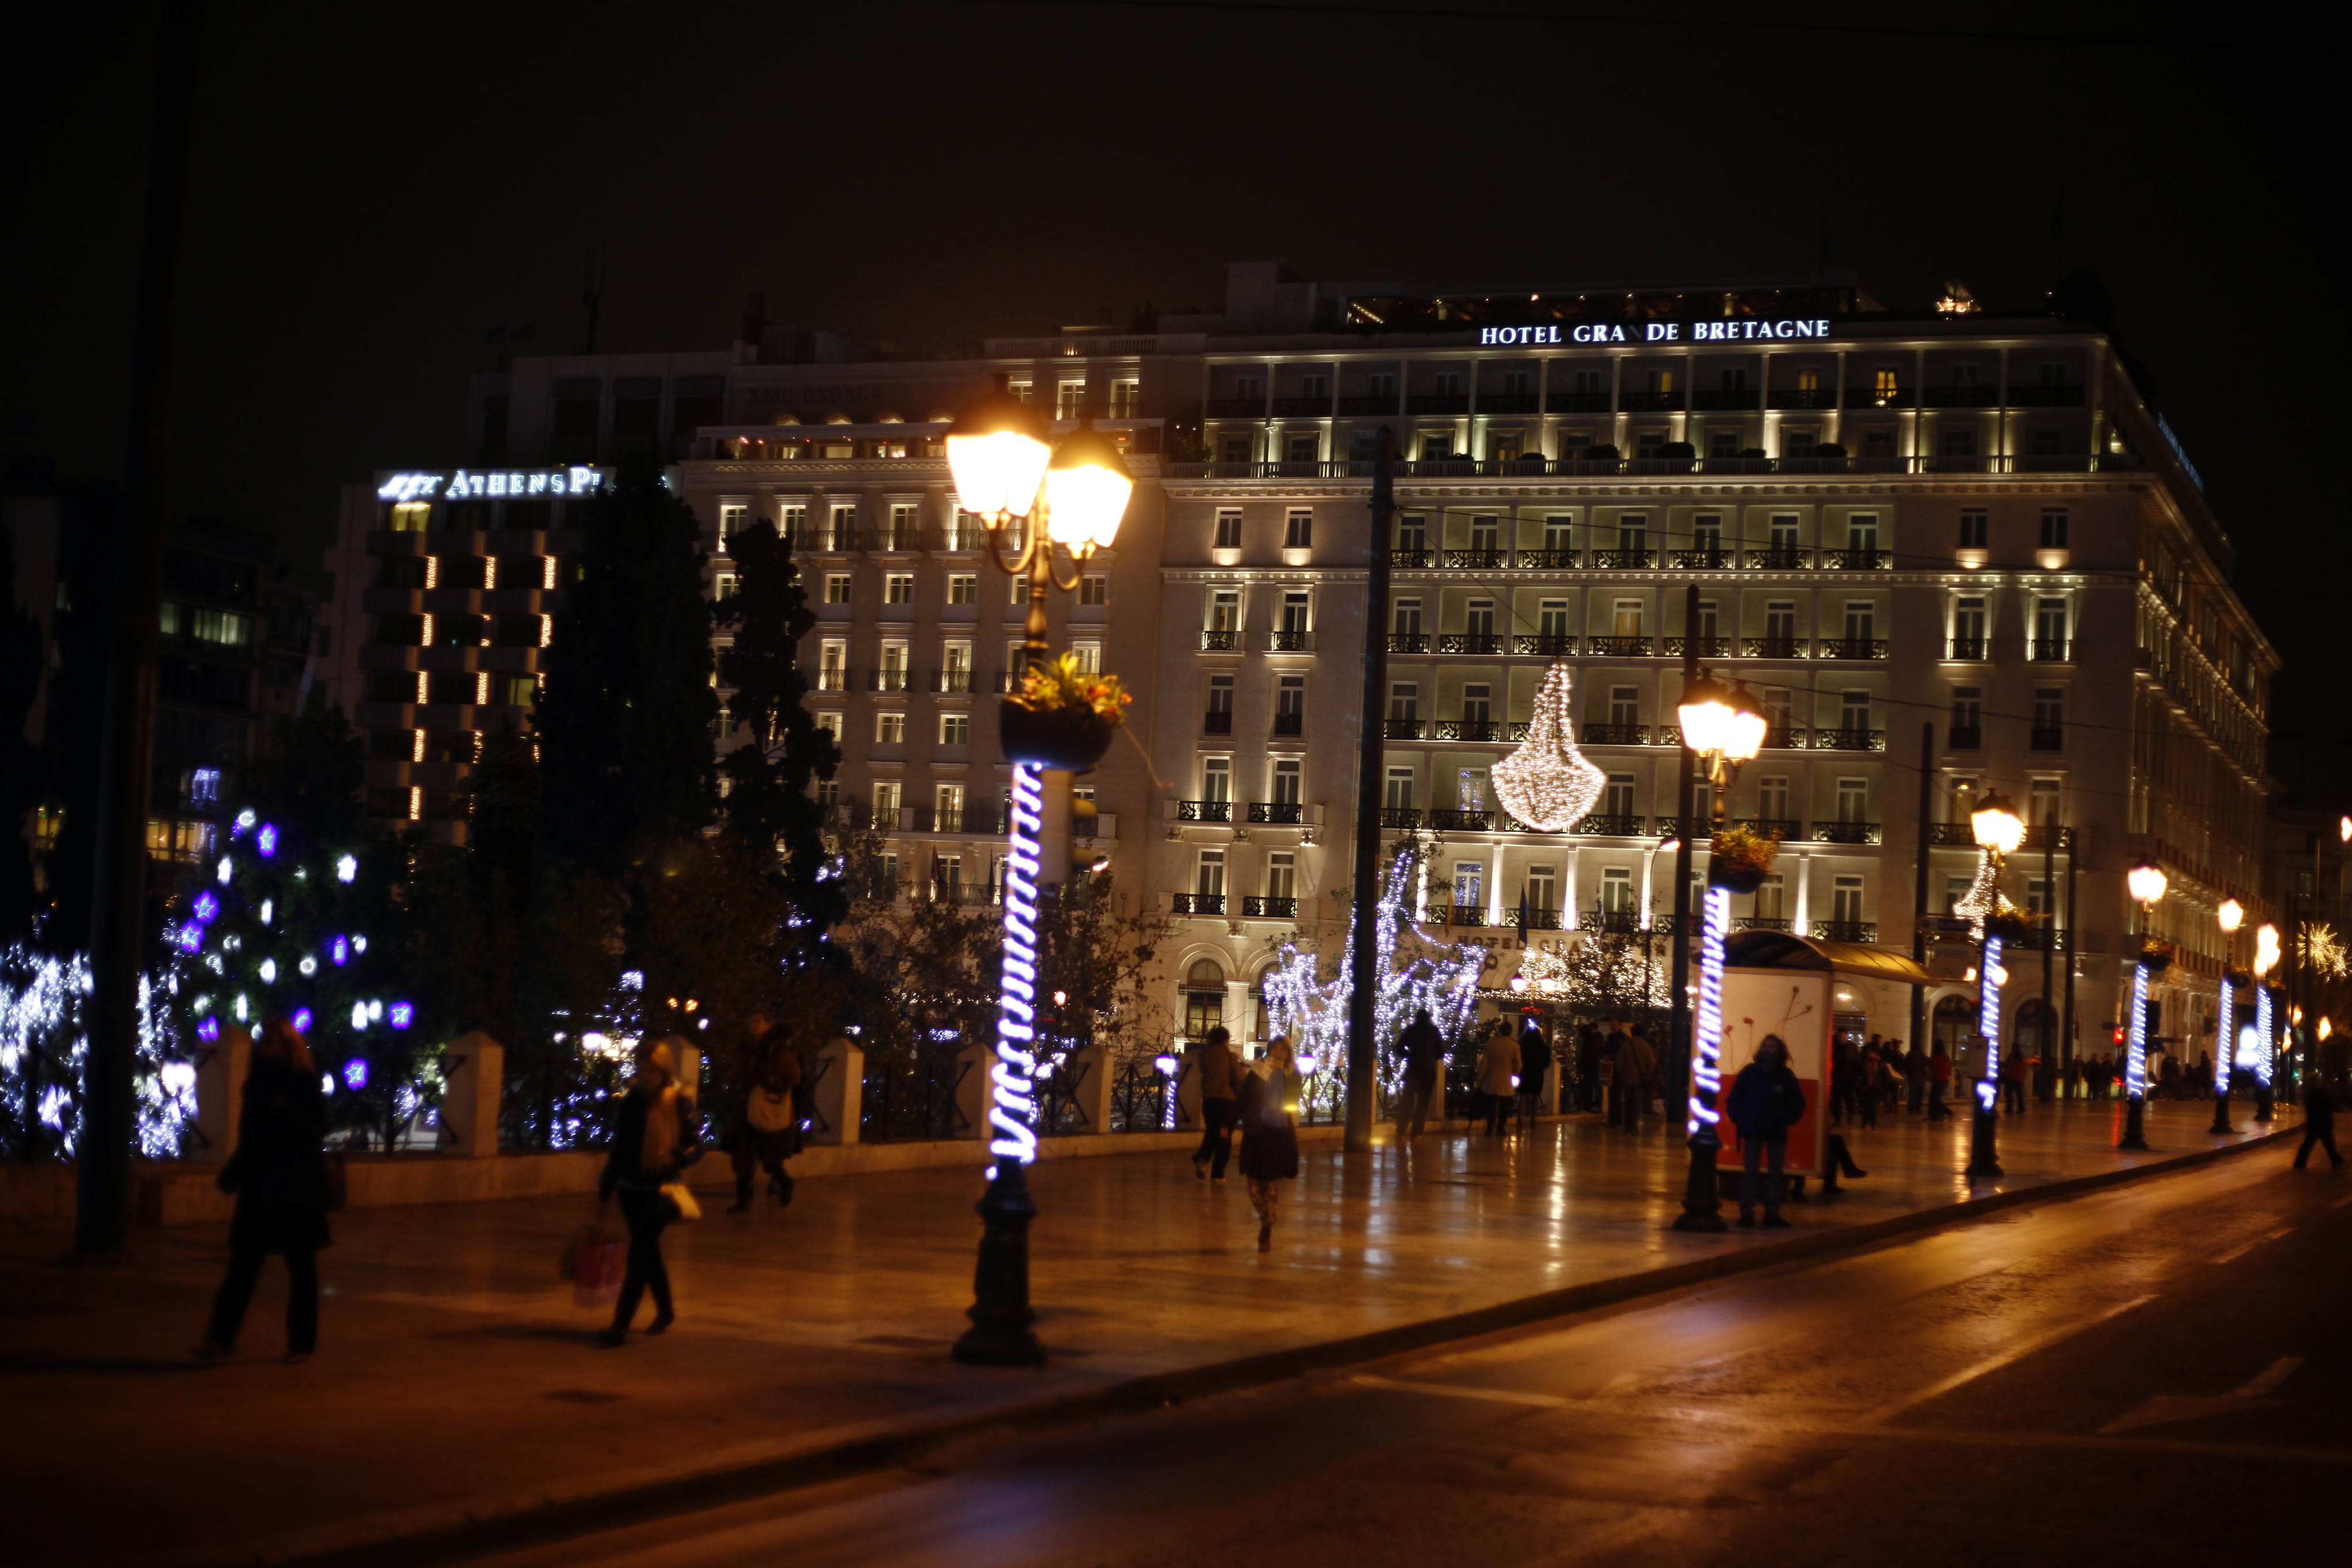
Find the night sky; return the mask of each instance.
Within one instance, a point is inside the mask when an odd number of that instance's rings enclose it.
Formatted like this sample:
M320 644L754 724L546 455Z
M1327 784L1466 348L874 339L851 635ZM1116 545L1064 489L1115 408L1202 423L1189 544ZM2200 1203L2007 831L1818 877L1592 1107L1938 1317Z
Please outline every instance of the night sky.
M604 350L725 347L755 289L772 317L919 353L1158 306L1218 309L1226 260L1281 257L1309 276L1504 285L1753 278L1847 266L1890 308L1920 309L1953 277L1994 308L2034 304L2063 270L2095 268L2114 293L2117 336L2141 363L2242 552L2236 583L2286 658L2279 727L2341 742L2333 609L2351 555L2323 471L2345 331L2318 257L2340 151L2332 37L2231 31L2241 11L1816 5L1772 13L1747 5L1684 5L1665 26L1596 6L1024 3L1021 0L867 0L855 5L207 7L184 278L173 509L273 529L309 563L331 530L337 484L378 468L457 458L467 374L496 363L492 329L536 328L518 353L580 348L583 258L604 249ZM64 480L119 474L157 11L51 6L19 21L1 70L14 197L2 435L8 456L47 460Z

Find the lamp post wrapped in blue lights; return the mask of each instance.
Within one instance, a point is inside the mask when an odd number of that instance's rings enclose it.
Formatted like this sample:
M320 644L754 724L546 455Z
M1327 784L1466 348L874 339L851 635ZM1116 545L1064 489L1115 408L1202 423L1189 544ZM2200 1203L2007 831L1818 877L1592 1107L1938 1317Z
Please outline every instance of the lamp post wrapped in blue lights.
M1991 901L1983 912L1984 932L1979 964L1979 1032L1985 1040L1984 1071L1975 1086L1969 1162L1965 1173L1974 1179L1995 1179L2004 1174L1996 1150L2000 1083L2000 1038L2002 938L1992 930L2001 907L1996 881L1989 881ZM1997 790L1984 795L1971 815L1971 832L1994 879L2007 858L2022 841L2026 826L2008 796Z
M1006 701L1000 714L1004 748L1012 771L996 1058L989 1073L990 1184L976 1208L983 1221L970 1328L952 1348L956 1360L991 1364L1034 1364L1044 1360L1028 1297L1027 1230L1037 1211L1024 1174L1036 1152L1034 1085L1053 1066L1039 1047L1039 896L1069 874L1072 770L1093 766L1110 739L1110 724L1059 710L1041 711ZM1076 567L1115 539L1134 485L1118 448L1086 420L1056 445L1044 418L999 384L960 412L946 438L947 455L961 510L981 520L996 565L1029 587L1024 653L1027 674L1047 666L1045 597L1049 586L1073 593L1083 579L1055 571L1054 546L1062 545Z
M2128 1023L2126 1083L2126 1109L2125 1130L2117 1147L2140 1151L2147 1148L2145 1133L2147 1014L2150 976L2169 967L2170 949L2152 933L2155 908L2164 896L2169 882L2162 868L2151 863L2141 863L2127 872L2127 886L2132 898L2141 907L2141 938L2134 974Z
M2235 1015L2241 985L2235 965L2234 938L2243 920L2244 909L2235 899L2227 899L2216 909L2216 920L2224 933L2224 963L2219 986L2213 1084L2214 1113L2210 1132L2225 1135L2235 1131L2228 1117L2237 1030Z
M2276 1049L2275 984L2268 978L2278 966L2281 958L2280 933L2275 926L2266 923L2257 929L2254 964L2257 989L2256 1023L2261 1043L2254 1065L2256 1108L2254 1121L2267 1125L2273 1118L2273 1080Z
M1728 1228L1720 1213L1717 1171L1721 1081L1721 990L1731 890L1720 864L1711 856L1709 880L1704 897L1698 1004L1694 1021L1691 1084L1687 1105L1686 1130L1690 1157L1683 1210L1672 1226L1682 1231L1719 1232ZM1679 710L1683 742L1694 752L1709 779L1715 827L1724 823L1728 788L1742 763L1757 756L1768 730L1769 718L1748 694L1702 672L1686 684ZM1678 988L1687 984L1686 975L1676 973L1671 983Z

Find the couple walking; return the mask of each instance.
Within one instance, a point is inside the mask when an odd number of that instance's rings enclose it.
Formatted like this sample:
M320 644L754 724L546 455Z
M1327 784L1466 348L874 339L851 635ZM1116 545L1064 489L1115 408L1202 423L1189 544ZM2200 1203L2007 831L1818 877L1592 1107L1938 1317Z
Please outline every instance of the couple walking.
M1228 1030L1217 1026L1204 1037L1200 1063L1203 1137L1192 1159L1197 1175L1215 1184L1223 1183L1236 1126L1244 1135L1240 1164L1260 1226L1256 1249L1269 1252L1280 1196L1279 1183L1296 1178L1299 1168L1295 1117L1304 1082L1292 1044L1286 1036L1275 1036L1260 1061L1244 1066L1232 1047Z

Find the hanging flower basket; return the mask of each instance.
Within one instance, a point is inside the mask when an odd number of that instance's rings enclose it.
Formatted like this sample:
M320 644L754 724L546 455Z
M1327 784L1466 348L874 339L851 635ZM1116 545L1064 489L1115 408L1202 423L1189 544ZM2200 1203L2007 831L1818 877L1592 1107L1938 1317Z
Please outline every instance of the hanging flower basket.
M2170 942L2156 938L2143 938L2137 961L2151 973L2159 973L2168 969L2173 959L2174 948Z
M1084 772L1100 763L1131 700L1117 676L1087 671L1068 654L1027 673L1019 689L1000 702L1000 736L1007 759L1053 768Z
M1765 837L1743 828L1728 827L1714 836L1710 849L1709 883L1740 893L1753 893L1769 878L1777 853L1778 837Z
M1987 915L1984 922L1987 934L2007 942L2013 942L2031 936L2038 928L2038 918L2031 912L2012 905L2005 904Z
M2238 968L2227 968L2224 972L2224 978L2228 980L2233 990L2242 995L2250 992L2255 984L2255 977L2250 970Z

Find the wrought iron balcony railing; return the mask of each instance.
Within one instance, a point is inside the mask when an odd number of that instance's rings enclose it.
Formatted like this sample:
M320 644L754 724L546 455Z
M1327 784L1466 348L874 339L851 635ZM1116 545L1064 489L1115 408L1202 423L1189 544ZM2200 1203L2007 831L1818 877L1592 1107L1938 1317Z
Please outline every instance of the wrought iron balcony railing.
M1801 840L1803 837L1803 823L1793 818L1738 818L1738 825L1759 837L1789 841Z
M1790 725L1768 726L1762 748L1766 750L1798 750L1808 749L1809 738L1805 727Z
M1285 825L1298 825L1303 819L1303 804L1298 802L1252 802L1248 804L1247 821L1253 824Z
M1295 737L1303 733L1303 711L1278 711L1274 715L1273 733L1278 737Z
M1732 923L1734 931L1757 931L1787 932L1792 929L1792 922L1786 918L1764 916L1734 917Z
M1983 661L1989 658L1989 639L1982 637L1953 637L1948 641L1947 658L1951 660L1972 661Z
M1523 930L1540 930L1556 931L1561 929L1561 914L1557 909L1531 905L1524 909L1511 908L1505 910L1504 925Z
M1581 818L1571 829L1575 834L1591 836L1641 837L1645 834L1646 819L1637 815L1592 814Z
M1574 391L1552 389L1545 395L1548 411L1559 413L1597 413L1612 411L1612 395L1607 391Z
M1475 549L1448 549L1444 553L1444 563L1447 568L1471 570L1495 570L1506 567L1508 562L1508 552L1493 548Z
M1297 912L1297 900L1292 896L1245 896L1243 901L1244 918L1295 920Z
M1380 816L1380 826L1385 829L1412 830L1421 826L1423 815L1419 809L1406 806L1382 806Z
M1231 823L1233 816L1232 802L1228 800L1184 800L1178 803L1178 819L1184 822Z
M1744 565L1750 570L1779 571L1806 570L1811 567L1811 551L1801 547L1776 547L1747 550L1744 553Z
M1605 570L1649 569L1655 564L1656 552L1644 549L1616 549L1612 550L1594 550L1590 553L1592 568Z
M1504 653L1507 647L1507 639L1500 634L1487 632L1443 634L1437 638L1437 651L1446 654L1496 655Z
M1809 657L1809 639L1792 637L1746 637L1742 643L1743 657L1759 658L1801 659Z
M1648 744L1648 726L1636 723L1595 722L1582 725L1578 732L1580 739L1587 744L1639 746Z
M2071 643L2066 639L2048 639L2036 637L2028 643L2028 657L2032 662L2064 662L2068 660Z
M1646 658L1652 656L1653 643L1649 637L1609 635L1591 637L1587 640L1587 652L1593 657L1625 658Z
M1201 648L1204 651L1240 651L1242 634L1238 628L1204 629L1201 635Z
M1233 730L1234 715L1230 710L1210 710L1203 714L1202 732L1207 735L1229 736Z
M1814 823L1811 835L1811 842L1847 845L1877 845L1880 841L1881 825L1875 822L1833 820Z
M1874 729L1846 728L1828 729L1817 728L1813 731L1811 749L1821 751L1879 752L1885 750L1885 731Z
M1517 551L1514 564L1520 570L1564 570L1577 568L1579 552L1573 549L1535 549Z
M1704 658L1723 658L1731 657L1734 646L1732 639L1723 637L1702 637L1695 639L1678 636L1662 638L1661 649L1666 656L1685 656L1689 650L1692 643L1696 640L1698 656Z
M1877 924L1866 921L1829 920L1812 921L1812 937L1817 940L1867 944L1876 943L1877 938Z
M1392 717L1383 721L1383 738L1390 740L1416 740L1423 737L1424 722L1417 719Z
M1430 634L1416 632L1393 632L1388 633L1387 650L1391 653L1427 653L1430 647Z
M1512 642L1515 654L1555 657L1574 656L1578 639L1571 634L1540 633L1517 635Z
M1433 831L1488 832L1495 831L1496 815L1492 810L1433 808L1427 813L1427 826Z
M1503 739L1506 727L1502 722L1489 719L1437 720L1433 726L1432 739L1439 741L1480 742L1496 742Z
M1484 906L1474 904L1429 904L1422 910L1420 919L1423 923L1480 928L1486 924Z
M1390 551L1390 564L1392 569L1418 570L1430 568L1434 553L1427 548L1412 547L1399 547Z
M1225 912L1226 898L1223 893L1180 893L1173 894L1173 912L1180 915L1222 915Z
M1883 660L1888 657L1888 643L1886 639L1868 638L1822 638L1818 644L1818 658L1828 660Z
M1890 567L1892 552L1885 550L1856 548L1832 548L1822 551L1822 564L1826 569L1842 570L1882 570Z
M1727 570L1737 566L1737 557L1732 552L1718 548L1706 549L1677 550L1670 552L1670 563L1675 568L1696 570Z
M1268 650L1277 652L1289 652L1305 651L1308 647L1311 633L1303 628L1279 628L1268 634Z

